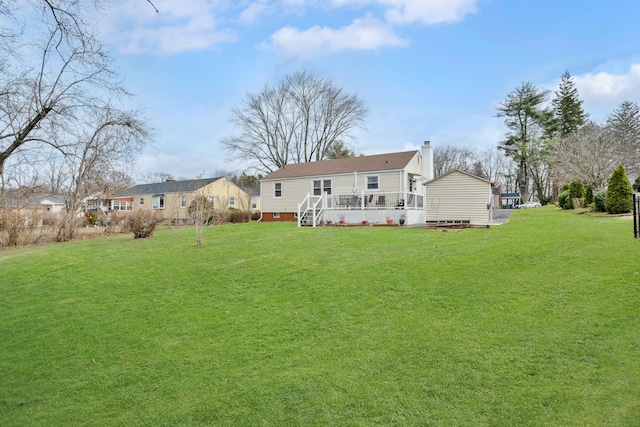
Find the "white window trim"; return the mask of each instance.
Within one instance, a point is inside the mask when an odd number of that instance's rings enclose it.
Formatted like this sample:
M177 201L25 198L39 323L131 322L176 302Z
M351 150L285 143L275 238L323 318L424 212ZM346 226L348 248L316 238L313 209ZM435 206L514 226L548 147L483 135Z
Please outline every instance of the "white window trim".
M315 194L315 182L320 181L320 195L325 195L326 191L324 184L325 181L329 181L330 183L329 189L332 191L333 185L332 178L322 178L318 179L312 179L311 182L311 194L312 194L316 196L319 196Z
M165 208L166 204L166 199L164 195L160 195L156 196L152 196L152 208L157 210L161 210ZM162 203L159 202L162 201Z
M229 201L229 206L232 207L236 207L236 197L234 196L230 196Z
M274 182L273 185L273 197L277 199L283 198L282 197L282 191L283 193L282 186L282 182ZM278 184L280 187L279 192L280 190L280 196L276 195L276 191L278 191L276 187L277 187Z
M276 219L280 219L280 212L276 212L272 213L272 218Z
M376 175L365 175L365 191L369 191L371 192L380 190L380 175ZM368 182L370 177L375 177L377 181L377 188L373 189L369 188L369 182Z
M139 206L144 206L144 197L139 197Z
M131 211L133 206L133 202L131 201L118 200L114 200L113 199L111 208L115 211Z
M186 208L187 203L186 202L186 195L182 194L184 195L181 195L180 207L182 208Z

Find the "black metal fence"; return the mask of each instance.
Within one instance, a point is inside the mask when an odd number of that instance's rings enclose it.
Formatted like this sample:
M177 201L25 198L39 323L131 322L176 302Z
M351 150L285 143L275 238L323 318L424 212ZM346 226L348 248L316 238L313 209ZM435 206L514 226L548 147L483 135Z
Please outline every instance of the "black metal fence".
M633 211L634 233L634 237L636 238L640 237L640 196L634 193L633 196Z

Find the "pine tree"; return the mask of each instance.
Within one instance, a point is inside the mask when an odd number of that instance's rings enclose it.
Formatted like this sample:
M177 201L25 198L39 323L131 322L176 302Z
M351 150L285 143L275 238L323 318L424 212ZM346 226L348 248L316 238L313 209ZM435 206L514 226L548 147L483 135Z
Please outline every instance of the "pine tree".
M541 153L541 149L545 144L541 142L550 136L553 112L543 106L548 98L549 91L540 89L529 82L523 82L520 86L507 95L507 99L498 106L498 117L504 117L504 122L509 130L504 141L500 142L498 148L504 151L506 155L518 163L518 181L522 200L528 200L528 189L531 167Z
M606 194L606 199L605 203L607 212L611 214L629 213L633 208L633 202L632 198L633 190L623 165L620 165L614 170L610 179Z
M578 91L574 84L573 79L568 70L562 75L562 79L558 89L555 93L556 95L552 102L554 109L555 129L561 138L575 133L579 128L585 124L588 116L584 111L582 107L582 100L579 99Z

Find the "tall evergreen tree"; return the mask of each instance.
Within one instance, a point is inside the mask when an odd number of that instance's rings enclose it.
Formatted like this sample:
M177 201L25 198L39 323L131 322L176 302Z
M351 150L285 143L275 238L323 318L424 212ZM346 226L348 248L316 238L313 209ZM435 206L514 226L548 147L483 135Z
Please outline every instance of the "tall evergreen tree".
M632 198L633 190L623 165L621 165L614 170L610 179L606 194L605 206L608 213L612 214L629 213L633 208L633 202Z
M561 82L558 89L555 93L556 96L552 102L554 110L555 126L555 130L560 137L564 137L575 133L581 126L585 124L588 116L584 111L582 107L582 102L579 98L578 90L575 86L573 79L568 70L563 73Z
M534 163L539 163L539 158L545 146L544 140L551 137L553 117L553 111L542 106L548 100L549 91L540 89L529 82L523 82L520 86L508 94L506 99L498 107L497 117L504 117L504 122L509 130L505 135L505 140L500 142L498 146L508 156L518 163L518 181L522 200L528 200L528 188L531 169Z

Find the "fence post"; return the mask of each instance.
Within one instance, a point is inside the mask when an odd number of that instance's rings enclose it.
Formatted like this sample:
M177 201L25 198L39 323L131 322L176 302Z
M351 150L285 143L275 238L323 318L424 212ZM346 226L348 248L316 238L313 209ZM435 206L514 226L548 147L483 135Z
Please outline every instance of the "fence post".
M633 211L634 233L634 238L638 238L639 237L640 215L640 197L639 199L635 193L633 195Z

